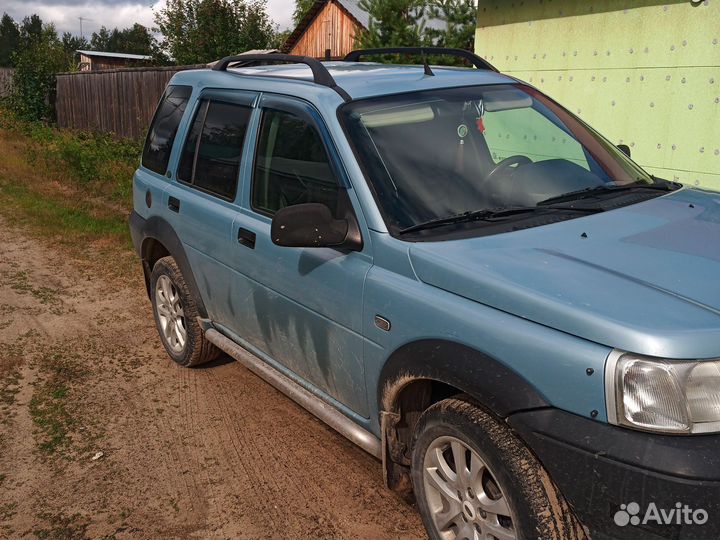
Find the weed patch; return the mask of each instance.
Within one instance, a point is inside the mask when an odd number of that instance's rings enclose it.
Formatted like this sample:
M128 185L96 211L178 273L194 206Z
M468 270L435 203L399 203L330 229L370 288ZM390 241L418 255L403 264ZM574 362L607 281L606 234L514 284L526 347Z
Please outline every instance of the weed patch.
M37 529L31 532L39 539L48 539L71 538L77 540L87 538L86 532L90 523L88 519L78 514L67 515L62 513L56 514L43 513L36 516L47 523L47 528Z
M71 414L71 407L69 400L71 384L80 380L85 375L78 355L56 351L43 354L39 362L39 368L44 377L37 385L29 406L29 411L32 419L37 428L37 444L40 451L47 454L56 453L67 448L71 442L70 434L77 420Z

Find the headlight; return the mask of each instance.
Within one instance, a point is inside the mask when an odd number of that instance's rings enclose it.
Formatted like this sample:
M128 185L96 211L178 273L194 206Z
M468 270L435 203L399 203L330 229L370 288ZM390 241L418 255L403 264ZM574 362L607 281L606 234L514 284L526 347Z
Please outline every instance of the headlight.
M609 419L611 423L657 432L685 434L704 433L720 431L720 360L708 361L679 361L660 359L619 352L614 352L609 356L606 372L606 393Z

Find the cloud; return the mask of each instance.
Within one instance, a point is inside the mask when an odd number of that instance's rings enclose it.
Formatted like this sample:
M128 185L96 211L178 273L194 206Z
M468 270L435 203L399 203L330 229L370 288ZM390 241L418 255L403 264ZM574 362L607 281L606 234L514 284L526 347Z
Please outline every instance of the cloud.
M80 0L6 0L5 5L1 8L19 22L25 17L35 13L39 15L45 23L53 22L60 33L67 31L79 35L80 31L80 24L79 17L83 17L83 34L88 37L103 26L125 28L136 22L148 26L153 26L152 8L148 3L129 2L125 0L105 0L93 2L84 2Z
M162 7L164 0L160 0L153 3L148 1L116 0L4 0L0 10L6 12L19 22L25 17L36 13L46 22L53 22L60 33L67 32L80 35L80 22L79 17L83 17L83 34L88 37L103 26L110 28L126 28L137 22L148 27L154 27L153 11ZM294 0L268 0L268 12L271 18L282 30L291 26L294 7Z
M284 30L292 27L292 16L295 6L294 0L268 0L268 12L273 21L279 25L281 30Z

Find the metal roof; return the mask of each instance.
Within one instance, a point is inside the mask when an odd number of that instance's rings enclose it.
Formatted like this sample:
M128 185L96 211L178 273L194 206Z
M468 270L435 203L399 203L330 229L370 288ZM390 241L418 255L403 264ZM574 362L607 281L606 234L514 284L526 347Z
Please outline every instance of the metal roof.
M336 0L339 4L347 10L364 28L368 28L370 19L369 14L360 7L360 0ZM439 19L424 18L422 22L424 23L427 28L436 29L441 29L445 28L446 24L445 22ZM321 3L324 4L325 0Z
M75 51L86 56L96 57L117 58L127 59L132 60L152 60L152 56L147 55L143 55L123 53L107 52L98 51L80 50Z
M367 28L369 24L369 14L365 11L359 6L359 0L335 0L343 7L365 28Z

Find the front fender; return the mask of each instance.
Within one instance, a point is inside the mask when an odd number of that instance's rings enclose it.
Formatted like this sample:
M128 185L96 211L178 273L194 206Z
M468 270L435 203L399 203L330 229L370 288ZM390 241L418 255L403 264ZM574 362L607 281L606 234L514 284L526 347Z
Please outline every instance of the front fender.
M378 384L378 411L394 411L398 396L406 386L414 381L422 379L440 382L451 386L467 394L492 413L503 418L517 411L550 406L528 381L493 358L477 350L464 345L441 339L427 339L408 343L392 353L382 368Z

